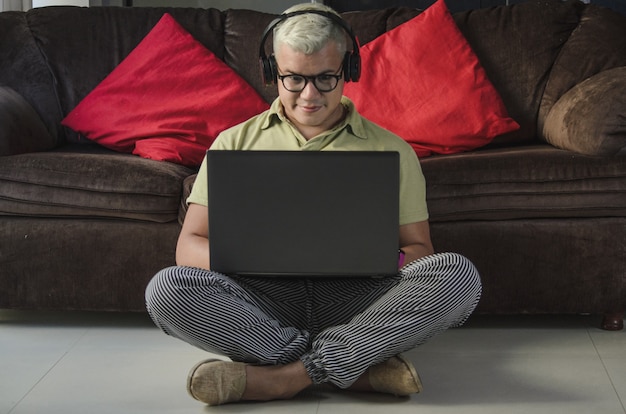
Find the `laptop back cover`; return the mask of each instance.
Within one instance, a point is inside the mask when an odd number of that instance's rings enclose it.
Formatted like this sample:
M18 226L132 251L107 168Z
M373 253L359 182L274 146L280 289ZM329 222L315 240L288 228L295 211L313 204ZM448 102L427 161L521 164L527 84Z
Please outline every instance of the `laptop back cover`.
M226 274L265 276L362 276L377 277L397 274L399 207L399 155L394 152L312 151L208 151L209 234L211 269Z

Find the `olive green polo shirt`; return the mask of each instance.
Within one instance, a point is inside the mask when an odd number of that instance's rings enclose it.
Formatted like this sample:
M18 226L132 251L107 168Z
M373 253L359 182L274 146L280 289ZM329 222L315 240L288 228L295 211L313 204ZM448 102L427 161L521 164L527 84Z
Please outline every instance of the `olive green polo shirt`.
M291 150L314 151L394 151L400 153L400 208L399 217L400 225L423 221L429 219L425 196L425 180L417 157L411 146L399 137L364 118L357 112L352 102L344 96L341 103L349 110L346 119L334 128L307 141L285 116L280 100L276 99L268 110L240 124L222 132L211 146L211 150ZM208 206L206 159L205 158L187 202Z

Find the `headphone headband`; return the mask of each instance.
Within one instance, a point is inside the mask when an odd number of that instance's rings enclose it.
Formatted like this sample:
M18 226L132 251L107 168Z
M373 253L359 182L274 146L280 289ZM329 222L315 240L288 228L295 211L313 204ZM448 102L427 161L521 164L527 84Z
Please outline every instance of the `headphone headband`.
M266 55L265 46L266 41L273 29L282 22L294 16L308 14L315 14L323 16L331 20L342 28L350 37L352 44L352 51L345 54L343 63L344 75L345 81L350 81L357 82L360 76L360 58L358 41L352 29L342 18L335 14L327 11L312 9L310 10L302 10L283 14L271 21L264 31L262 35L259 52L259 57L263 80L266 85L276 84L277 80L277 71L276 64L273 54L269 57Z

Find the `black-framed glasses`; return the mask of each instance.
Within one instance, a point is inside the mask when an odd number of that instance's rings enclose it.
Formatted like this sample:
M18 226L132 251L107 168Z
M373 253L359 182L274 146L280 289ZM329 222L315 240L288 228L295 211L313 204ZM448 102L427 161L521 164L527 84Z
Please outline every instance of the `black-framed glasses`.
M319 92L330 92L338 86L339 81L343 76L343 64L340 70L342 71L338 74L321 74L313 76L307 76L293 73L288 75L277 75L277 78L280 79L286 90L290 92L300 92L305 89L309 81L313 83L316 88Z

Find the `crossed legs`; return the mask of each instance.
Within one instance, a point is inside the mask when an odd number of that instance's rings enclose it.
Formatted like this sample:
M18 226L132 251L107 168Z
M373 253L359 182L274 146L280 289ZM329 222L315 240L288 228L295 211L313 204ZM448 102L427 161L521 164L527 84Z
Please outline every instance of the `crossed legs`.
M477 305L481 289L479 276L472 264L462 256L447 253L429 256L405 266L397 277L388 279L335 280L290 282L278 280L236 280L226 276L197 269L175 267L162 270L151 282L146 292L147 307L156 324L168 333L201 348L224 355L249 365L218 365L227 371L236 366L237 375L245 377L245 383L236 399L264 400L291 397L311 384L330 383L344 389L373 390L369 368L394 363L394 367L410 374L413 368L399 363L392 357L425 342L428 338L450 327L461 325ZM216 373L216 364L212 370L202 370L205 378Z

